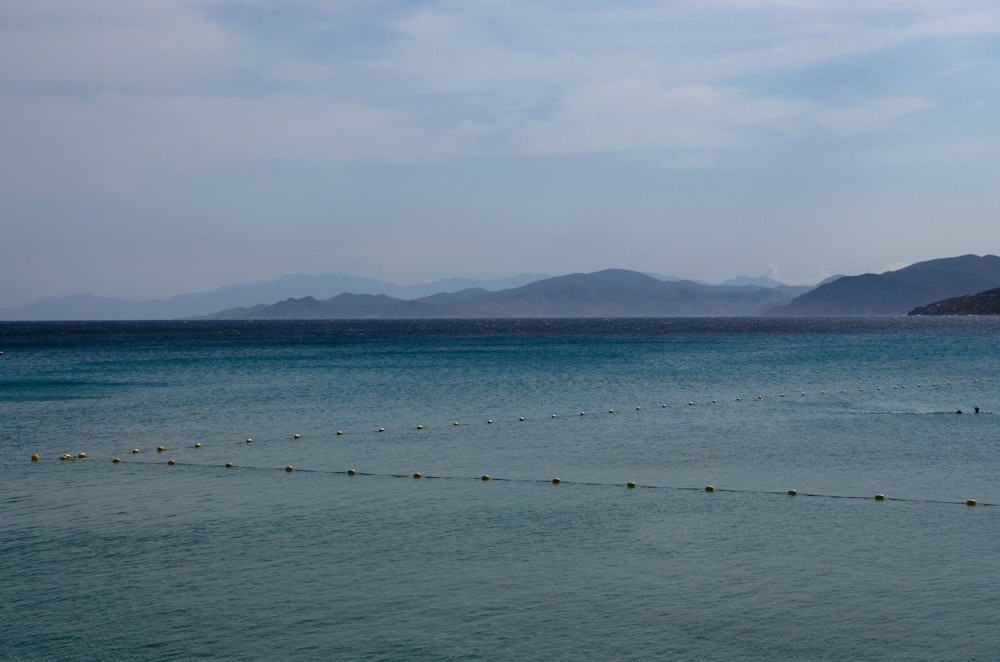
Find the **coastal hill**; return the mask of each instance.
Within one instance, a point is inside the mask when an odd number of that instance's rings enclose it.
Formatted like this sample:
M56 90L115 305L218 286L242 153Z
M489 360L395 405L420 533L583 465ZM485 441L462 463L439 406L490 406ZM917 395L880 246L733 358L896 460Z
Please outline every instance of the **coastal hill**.
M914 264L899 270L881 273L842 277L822 285L768 311L768 315L878 315L903 314L928 303L997 287L1000 283L1000 257L992 256L963 255L958 257L937 259Z
M1000 315L1000 288L995 288L977 294L954 297L916 308L909 312L909 315Z
M231 309L209 316L214 319L337 319L360 318L411 319L449 318L612 317L722 316L756 316L778 304L788 302L805 288L746 286L711 286L688 281L664 281L642 273L620 269L610 269L588 274L579 273L540 280L515 288L492 292L477 288L407 300L361 295L343 294L324 301L312 298L288 299L271 305Z

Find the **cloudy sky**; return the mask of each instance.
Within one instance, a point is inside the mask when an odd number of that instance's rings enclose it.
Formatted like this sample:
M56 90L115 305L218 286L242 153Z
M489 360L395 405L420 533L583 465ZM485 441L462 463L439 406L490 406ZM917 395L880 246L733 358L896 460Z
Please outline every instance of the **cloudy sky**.
M610 1L71 0L4 0L0 34L0 307L77 292L145 299L294 274L343 272L406 284L448 277L498 278L524 272L555 274L619 267L717 282L738 275L770 275L788 283L814 282L828 274L876 272L931 258L1000 251L1000 7L994 0L638 0Z

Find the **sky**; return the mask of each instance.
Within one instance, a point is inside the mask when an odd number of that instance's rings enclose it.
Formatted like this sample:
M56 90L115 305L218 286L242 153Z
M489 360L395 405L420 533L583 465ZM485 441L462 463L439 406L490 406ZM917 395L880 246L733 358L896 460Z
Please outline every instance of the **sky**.
M296 274L348 273L406 285L450 277L496 279L526 272L554 275L615 267L715 282L738 276L766 275L790 284L812 284L831 274L877 273L927 259L1000 252L1000 5L993 0L623 0L617 1L405 0L4 0L0 25L0 307L79 292L141 300Z

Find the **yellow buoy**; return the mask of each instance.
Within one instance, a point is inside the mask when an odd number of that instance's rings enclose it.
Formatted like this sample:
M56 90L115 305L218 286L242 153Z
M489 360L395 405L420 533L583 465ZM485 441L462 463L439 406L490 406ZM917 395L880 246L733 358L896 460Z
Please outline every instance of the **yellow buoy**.
M413 478L416 479L418 479L422 477L422 474L419 472L414 472L413 474Z
M161 452L165 451L165 448L162 446L157 446L156 449L157 452Z
M227 468L233 468L233 463L229 462L230 463L226 463L225 466Z
M481 480L484 481L488 481L490 480L490 476L488 474L484 474L481 476Z
M297 433L295 434L293 434L293 439L300 439L301 437L301 435Z
M885 495L880 493L875 495L875 500L880 501L884 501L885 499Z
M141 453L139 452L141 451L137 448L133 448L135 449L132 449L132 453L135 454Z
M356 474L356 470L352 468L351 468L347 470L347 474L351 476L355 475Z
M33 453L35 454L32 454L30 460L36 462L40 460L39 456L37 453Z
M793 496L797 495L797 491L794 489L790 489L787 493L788 495Z
M78 454L78 458L83 459L87 457L87 454L83 452L82 452Z
M705 487L705 491L708 492L714 492L715 490L714 486L712 485L708 485Z
M202 446L203 445L199 442L196 442L194 445L195 448L201 448Z
M67 454L63 454L59 459L64 460L70 459L71 457L71 456Z
M168 465L173 465L175 464L175 460L171 459L168 460Z
M460 425L458 421L454 421L453 424L453 426L458 426Z
M970 499L966 500L966 505L971 506L975 506L977 502L976 501L975 499Z
M338 435L336 436L343 436L344 432L340 430L338 430L336 434Z
M636 487L636 483L634 481L630 481L626 484L627 488L631 489Z
M111 461L114 463L120 463L120 458L116 457Z
M285 471L288 472L292 472L294 469L292 465L289 465L285 467Z
M561 483L561 479L557 477L554 477L551 482L554 484L559 484Z

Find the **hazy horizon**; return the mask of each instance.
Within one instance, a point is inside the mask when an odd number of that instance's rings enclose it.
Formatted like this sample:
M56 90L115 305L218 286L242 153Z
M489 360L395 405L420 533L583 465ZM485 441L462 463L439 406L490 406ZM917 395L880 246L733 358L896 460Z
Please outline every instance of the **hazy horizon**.
M831 274L878 273L935 258L1000 252L997 79L1000 70L1000 6L983 0L943 3L756 0L597 3L453 2L328 3L317 0L176 0L57 3L10 0L0 32L0 283L0 308L79 293L141 301L300 274L344 273L403 285L458 278L493 280L525 273L557 275L616 267L717 283L739 276L766 276L787 284L815 284Z

